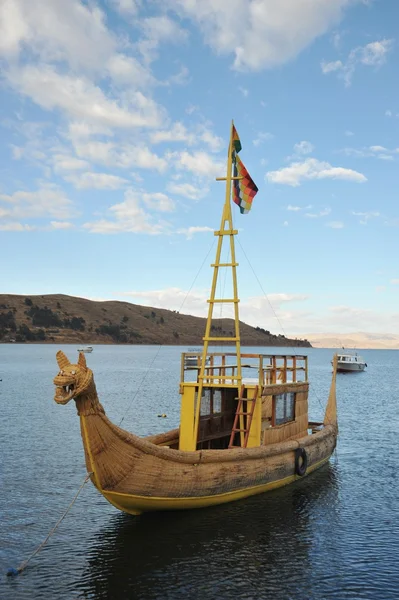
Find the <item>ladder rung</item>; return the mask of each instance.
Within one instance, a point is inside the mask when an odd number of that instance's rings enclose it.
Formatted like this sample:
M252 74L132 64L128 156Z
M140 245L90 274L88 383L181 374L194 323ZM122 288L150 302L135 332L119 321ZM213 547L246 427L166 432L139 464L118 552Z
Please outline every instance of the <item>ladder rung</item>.
M199 375L198 378L201 379L208 379L233 380L239 380L239 378L238 376L230 375L202 375L204 376Z
M239 265L239 263L221 263L217 264L215 263L210 265L212 266L210 267L235 267Z
M234 337L203 337L203 341L240 341L240 338Z
M246 416L252 414L249 412L240 412L235 414L238 414L236 415L242 416Z
M249 430L245 429L232 429L233 432L246 432Z
M208 299L207 302L210 303L237 303L241 300L237 299L212 299L214 300Z
M236 235L238 234L238 230L221 230L217 231L214 231L214 235L216 236L225 235Z

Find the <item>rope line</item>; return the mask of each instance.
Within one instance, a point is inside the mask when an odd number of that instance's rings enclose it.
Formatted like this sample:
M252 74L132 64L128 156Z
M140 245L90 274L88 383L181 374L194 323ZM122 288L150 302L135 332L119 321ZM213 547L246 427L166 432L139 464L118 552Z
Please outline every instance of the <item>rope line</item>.
M272 305L265 291L264 290L262 285L247 255L238 238L237 241L247 261L249 266L255 277L275 317L285 337L287 337L286 333L283 326ZM325 405L324 407L315 389L313 389L313 393L320 406L321 410L325 410ZM294 347L294 354L297 355L297 349L298 348Z
M67 508L55 525L50 531L44 540L30 556L29 556L27 560L23 561L17 569L12 568L8 570L7 575L11 576L19 574L25 569L32 558L42 549L49 539L55 532L72 507L84 487L92 474L92 471L86 475L84 480L79 488L72 501Z
M214 239L198 271L190 287L187 292L185 297L180 307L178 312L180 312L187 299L187 298L193 287L204 265L206 260L207 260L209 255L213 249L214 246L216 241L216 237Z
M118 426L121 426L122 422L123 422L135 399L140 392L142 388L143 384L149 373L160 351L164 344L160 344L148 367L137 388L135 393L122 418Z

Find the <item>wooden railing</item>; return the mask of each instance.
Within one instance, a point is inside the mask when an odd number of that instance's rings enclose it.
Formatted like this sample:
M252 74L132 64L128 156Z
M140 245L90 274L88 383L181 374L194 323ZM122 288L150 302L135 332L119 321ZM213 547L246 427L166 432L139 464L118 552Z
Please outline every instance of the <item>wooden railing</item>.
M210 387L236 387L247 380L256 385L262 386L290 382L306 382L308 378L308 371L307 356L301 355L283 355L241 354L242 383L238 379L236 353L209 353L206 357L206 363L202 385ZM181 369L181 383L189 383L188 372L195 376L193 382L191 377L191 383L195 384L199 382L199 375L202 357L202 353L188 352L182 354Z

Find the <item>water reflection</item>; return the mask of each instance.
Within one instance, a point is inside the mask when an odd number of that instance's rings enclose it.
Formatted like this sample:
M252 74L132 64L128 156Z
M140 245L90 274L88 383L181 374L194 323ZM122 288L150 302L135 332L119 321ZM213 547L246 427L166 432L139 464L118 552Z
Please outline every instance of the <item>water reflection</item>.
M333 518L338 489L338 480L334 465L329 464L310 477L296 484L271 493L223 506L195 511L145 515L135 519L123 514L114 515L107 527L92 540L88 560L88 567L82 579L78 598L144 598L207 598L224 597L227 589L241 598L260 598L266 592L276 598L311 598L310 582L312 578L312 550L317 543L320 515L329 507L329 520Z

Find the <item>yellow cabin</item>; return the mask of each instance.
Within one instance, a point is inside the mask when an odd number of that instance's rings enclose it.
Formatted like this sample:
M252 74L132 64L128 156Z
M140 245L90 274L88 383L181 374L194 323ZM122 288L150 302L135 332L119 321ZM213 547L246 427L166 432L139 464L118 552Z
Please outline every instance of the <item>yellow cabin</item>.
M238 396L237 379L236 353L212 353L208 355L201 386L199 378L202 354L184 353L182 357L180 390L181 396L181 411L179 445L179 450L247 448L288 440L295 437L307 435L308 425L308 398L307 356L241 354L242 378ZM201 396L198 438L195 433L196 398L201 387ZM196 357L197 365L193 364Z

